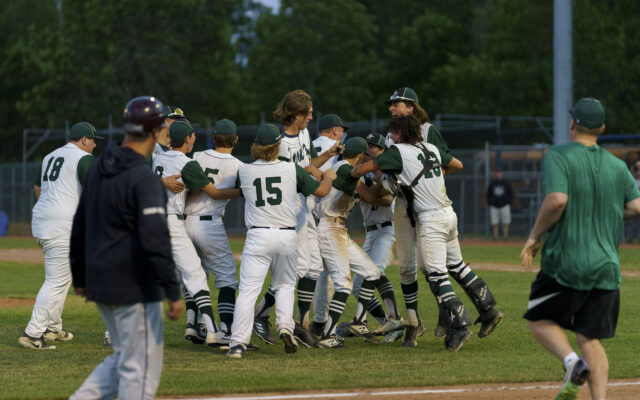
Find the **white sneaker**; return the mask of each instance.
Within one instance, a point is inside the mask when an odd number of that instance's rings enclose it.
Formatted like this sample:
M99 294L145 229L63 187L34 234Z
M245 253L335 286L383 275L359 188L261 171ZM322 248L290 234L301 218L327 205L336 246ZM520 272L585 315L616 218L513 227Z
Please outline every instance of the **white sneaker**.
M288 329L281 328L278 333L280 338L284 344L284 351L287 353L293 353L297 352L298 348L298 343L297 345L296 340L293 335Z
M228 345L230 341L230 335L223 331L216 332L207 332L206 339L206 345L217 347L223 345Z
M374 335L383 335L403 329L405 327L405 323L401 316L399 319L394 319L387 317L384 322L382 326L374 331L373 332Z
M53 331L48 329L44 332L43 336L44 340L49 341L56 341L54 340L63 341L69 341L73 339L74 335L66 330L67 329L61 329L58 331Z
M45 341L43 337L37 338L31 337L24 333L19 339L18 342L24 347L38 350L47 349L55 349L56 347L52 345L48 345Z

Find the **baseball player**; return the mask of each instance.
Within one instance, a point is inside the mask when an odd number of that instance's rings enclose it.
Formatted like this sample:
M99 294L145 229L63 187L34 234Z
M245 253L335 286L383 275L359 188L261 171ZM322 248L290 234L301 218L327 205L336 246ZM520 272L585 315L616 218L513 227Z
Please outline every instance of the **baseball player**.
M329 314L322 338L318 341L317 346L325 348L343 347L342 341L335 333L336 325L341 315L348 297L352 289L351 270L364 278L359 294L356 315L349 328L352 333L372 343L379 343L364 322L368 305L381 275L380 271L369 257L349 236L345 225L348 214L357 201L356 193L366 200L374 201L378 193L367 189L359 179L351 177L353 166L358 164L367 150L367 143L361 138L355 137L346 141L342 160L335 163L337 177L328 195L316 205L315 212L319 219L318 234L321 254L334 283L334 294L329 307ZM389 197L388 206L392 201Z
M95 139L101 139L96 133L95 127L87 122L79 122L71 127L68 143L45 156L35 186L40 189L37 201L32 211L32 231L44 253L45 265L45 280L37 296L30 320L23 334L19 339L19 343L25 347L35 349L55 349L54 345L49 345L44 341L70 341L74 335L62 327L62 313L65 301L72 279L69 261L69 244L73 219L80 197L81 187L94 158L91 154L95 146Z
M286 94L274 112L275 119L281 122L284 128L282 142L280 146L279 159L285 161L292 162L315 173L316 180L320 178L320 174L317 168L339 153L342 147L337 143L324 153L318 155L311 141L307 126L312 117L312 104L310 96L302 90L295 90ZM303 345L310 347L315 346L315 341L309 329L308 315L316 285L316 281L323 269L322 261L319 250L314 244L313 236L317 234L312 211L314 201L299 194L296 205L297 217L297 267L299 280L297 288L298 296L297 320L294 333ZM254 331L256 335L266 342L271 344L275 343L269 328L268 316L271 307L275 301L273 290L269 289L257 308L254 323Z
M186 230L196 249L206 272L214 274L216 286L219 290L218 299L218 310L221 330L225 335L225 342L230 339L231 326L233 319L236 292L238 285L236 274L236 265L222 219L228 200L216 200L201 191L189 191L185 208L186 219L185 224ZM230 154L238 140L236 123L227 119L222 119L215 124L214 131L212 138L216 146L216 150L208 150L194 153L193 158L199 165L211 182L218 188L235 188L238 168L243 163Z
M386 335L382 342L394 342L399 340L403 335L404 322L398 312L393 286L384 273L385 269L391 261L393 254L392 247L395 240L393 224L393 212L392 205L386 205L377 203L371 203L364 200L360 202L366 234L363 250L368 254L381 272L381 281L379 289L389 315L387 316L377 300L369 304L368 311L383 325L373 333ZM374 158L386 151L385 138L379 134L372 133L366 137L368 148L368 155ZM362 276L356 275L353 280L354 292L356 296L362 282ZM365 184L370 187L375 180L375 176L372 172L365 176Z
M295 228L297 220L296 211L297 193L307 196L311 194L321 197L327 194L336 175L332 170L325 171L321 184L316 181L302 168L295 164L277 159L282 145L283 136L274 124L260 125L251 153L255 163L240 165L238 171L238 185L245 199L245 223L248 229L247 235L243 250L240 271L240 283L233 324L230 349L226 356L233 358L241 358L249 343L254 316L253 307L263 285L266 275L270 270L272 279L271 286L275 296L276 322L279 337L283 340L285 353L297 352L297 344L293 334L294 326L293 315L294 291L297 275L296 261L297 253L296 232Z
M471 322L462 303L456 296L448 278L448 271L456 278L479 311L482 324L479 336L483 337L489 334L502 319L502 314L494 308L495 300L486 284L463 261L457 237L457 217L446 194L442 171L449 173L462 169L462 163L437 147L422 140L419 122L413 115L393 118L387 127L395 144L375 159L360 166L353 171L352 175L357 176L380 169L384 172L395 176L409 206L410 215L417 218L417 244L419 260L432 291L436 294L438 302L446 312L447 317L445 344L447 351L458 351L469 338L472 333L467 327ZM418 345L413 337L413 346Z
M228 342L216 325L213 315L208 284L205 272L201 266L201 261L186 231L184 211L186 199L186 191L176 194L167 190L168 201L167 206L168 221L173 257L177 267L181 274L185 289L184 293L187 309L187 323L185 331L185 339L198 343L199 341L196 326L196 316L200 311L207 330L205 343L212 346L217 346ZM180 175L187 188L191 191L202 191L209 196L215 199L225 199L234 197L238 195L238 189L217 189L203 171L197 161L189 159L185 154L191 151L196 139L193 128L187 121L175 121L170 128L171 150L157 155L153 161L153 171L162 177L168 175Z
M325 268L318 278L313 296L314 314L313 320L310 325L310 330L315 339L321 337L323 334L325 324L328 317L328 299L333 296L333 283L326 268ZM336 114L326 114L321 117L318 124L319 136L312 142L318 154L322 154L341 141L346 132L349 128L343 124L342 120ZM329 168L331 168L336 161L338 157L333 157L319 167L319 171L324 171ZM314 198L316 205L319 200L318 198ZM317 245L317 233L314 237Z

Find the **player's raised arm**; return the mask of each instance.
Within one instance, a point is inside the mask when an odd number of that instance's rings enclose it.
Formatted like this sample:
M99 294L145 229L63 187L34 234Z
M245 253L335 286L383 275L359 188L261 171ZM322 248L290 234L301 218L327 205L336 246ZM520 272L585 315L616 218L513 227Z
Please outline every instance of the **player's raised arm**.
M373 172L379 170L379 167L373 159L362 164L360 164L353 168L351 172L351 176L354 177L358 177L358 178L366 174L366 173Z
M381 185L374 182L370 187L360 181L356 187L356 191L360 196L363 200L376 206L387 207L391 205L393 201L393 196L383 189Z

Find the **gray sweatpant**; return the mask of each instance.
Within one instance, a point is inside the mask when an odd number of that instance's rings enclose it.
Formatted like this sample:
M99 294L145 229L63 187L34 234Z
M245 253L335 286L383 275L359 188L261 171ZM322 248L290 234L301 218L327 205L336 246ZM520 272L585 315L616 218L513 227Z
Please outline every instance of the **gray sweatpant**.
M104 399L135 400L154 399L161 375L163 356L163 335L162 302L153 302L151 303L137 303L129 305L109 305L101 303L96 304L111 338L114 354L107 356L104 360L91 374L82 385L70 398L71 400Z

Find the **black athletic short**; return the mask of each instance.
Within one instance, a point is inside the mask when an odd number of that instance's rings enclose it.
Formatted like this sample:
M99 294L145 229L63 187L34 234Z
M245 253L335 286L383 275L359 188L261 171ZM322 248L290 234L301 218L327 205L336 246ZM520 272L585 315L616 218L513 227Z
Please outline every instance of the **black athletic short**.
M548 320L554 321L563 328L583 335L589 338L601 339L614 337L619 313L620 294L618 290L607 290L593 289L589 291L580 291L560 285L556 280L541 272L532 284L528 308L523 317L529 321Z

